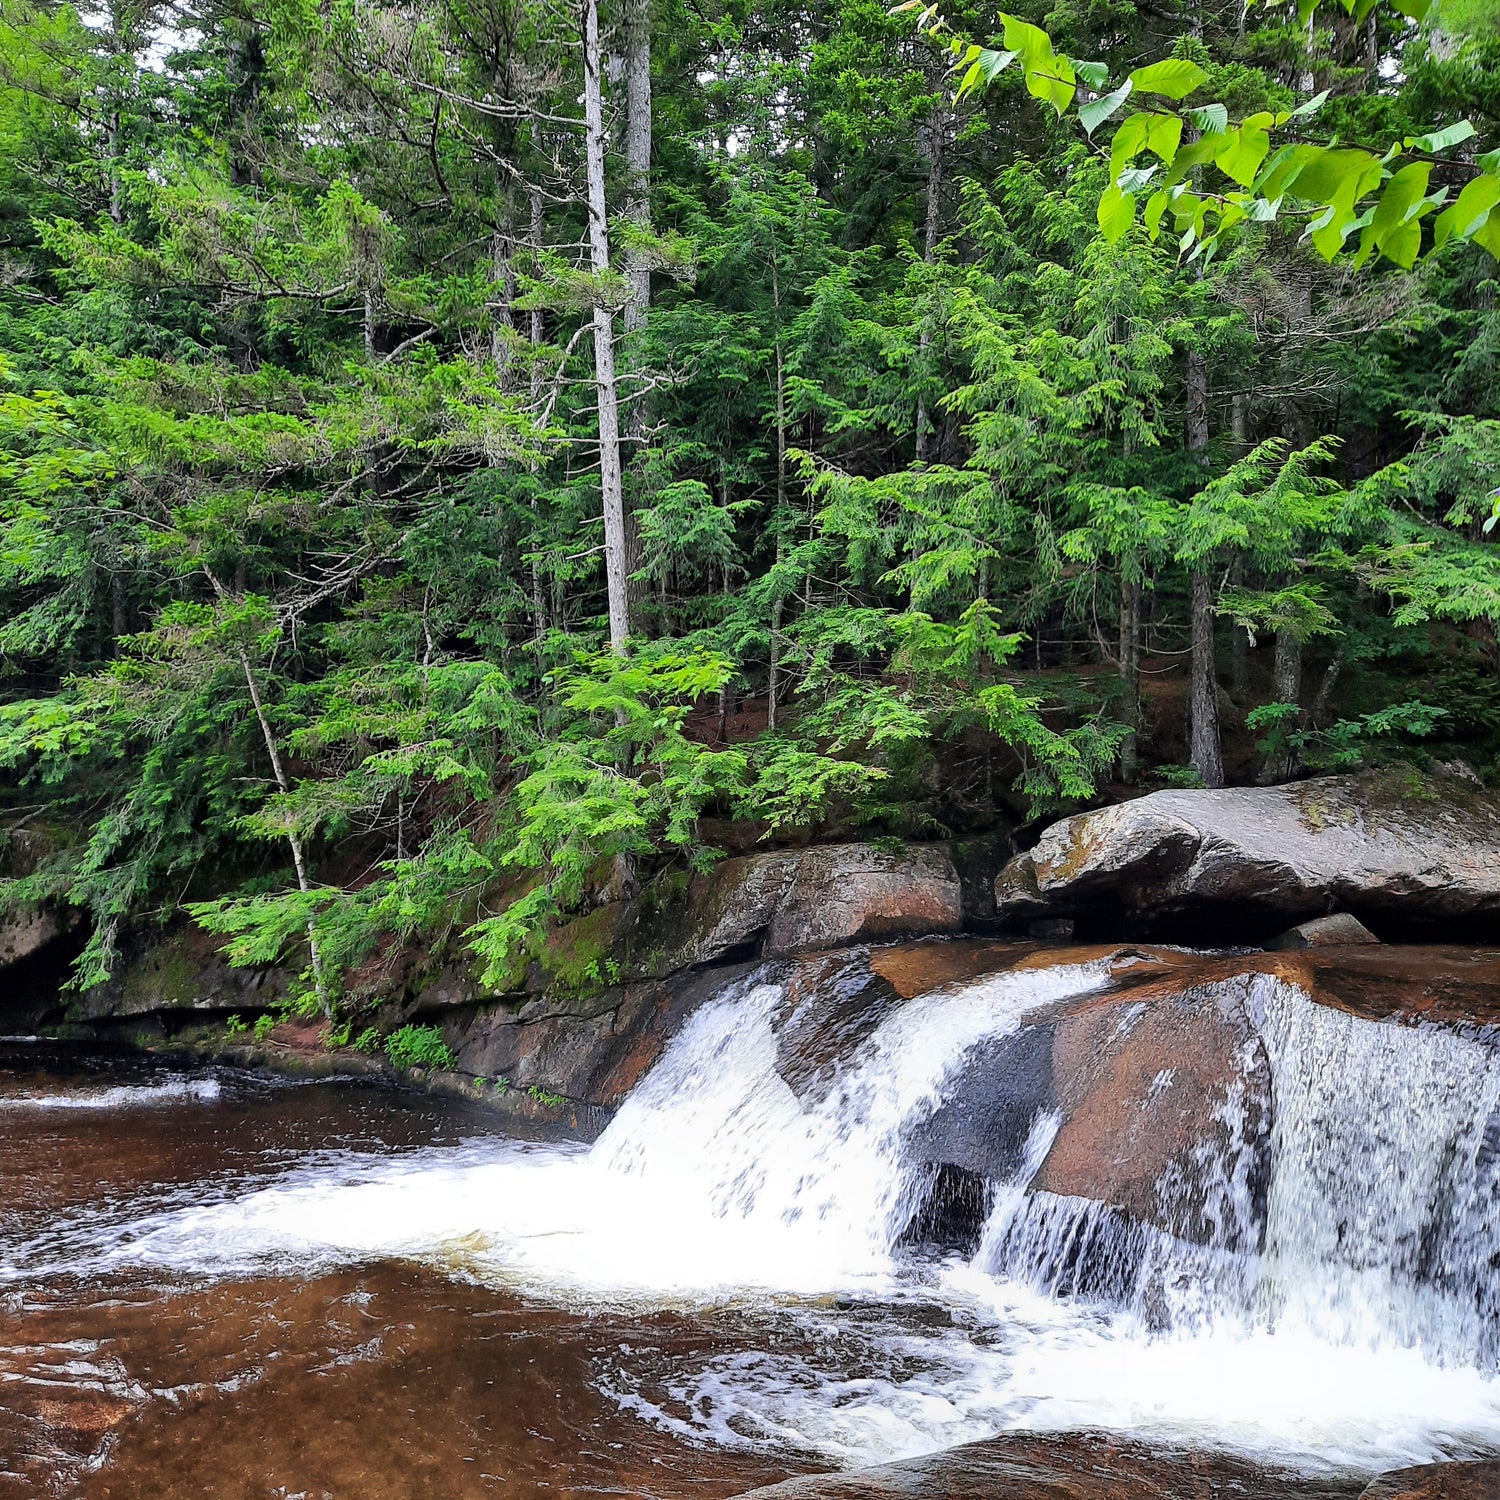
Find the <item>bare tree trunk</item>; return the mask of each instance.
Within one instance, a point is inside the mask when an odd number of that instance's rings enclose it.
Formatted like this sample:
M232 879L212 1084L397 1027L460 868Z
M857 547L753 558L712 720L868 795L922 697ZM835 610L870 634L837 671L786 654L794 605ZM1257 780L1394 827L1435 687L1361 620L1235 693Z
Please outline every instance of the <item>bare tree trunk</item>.
M628 557L620 441L613 312L599 304L592 311L610 647L615 656L624 656L629 638ZM589 239L592 267L600 275L610 270L605 170L606 142L603 112L602 57L600 44L598 0L584 0L584 36L583 40L585 141ZM622 850L614 856L611 897L627 900L637 889L633 857Z
M534 487L530 503L533 520L532 533L531 589L535 639L539 657L547 629L547 621L543 575L538 544L540 537L537 496ZM544 316L540 306L532 306L529 315L529 340L532 351L530 391L533 410L539 406L542 386L541 371L537 356L545 337ZM529 243L533 257L539 259L543 245L544 224L542 195L537 187L530 189ZM539 466L533 461L532 470L535 475Z
M1325 672L1308 715L1309 726L1316 731L1324 728L1328 721L1334 690L1341 674L1345 656L1344 645L1339 645Z
M929 167L926 188L924 237L924 262L930 265L934 261L940 236L945 136L947 120L946 111L940 108L934 111L929 128ZM933 432L924 397L919 395L916 413L916 457L919 462L928 462L931 456ZM924 373L932 339L930 320L924 317L919 334L919 370Z
M1191 641L1189 703L1190 727L1190 762L1206 787L1221 787L1224 783L1221 735L1218 712L1214 628L1214 590L1210 573L1211 559L1204 558L1192 570L1190 593L1190 627ZM1207 372L1203 354L1191 350L1187 357L1186 382L1186 445L1189 451L1201 456L1208 447Z
M641 229L650 229L650 176L653 115L651 59L650 0L627 0L625 19L626 42L625 77L627 92L625 130L626 185L626 213ZM633 248L627 255L626 279L631 295L624 311L625 332L634 333L646 324L651 301L650 269L644 257ZM632 427L639 426L638 419L632 419Z
M778 334L775 348L777 457L775 522L777 529L776 558L778 569L785 558L782 529L786 495L786 471L787 451L785 409L785 371L782 345ZM767 729L775 731L778 705L780 635L784 609L784 598L778 593L773 600L770 625Z
M1277 630L1275 641L1274 683L1275 701L1279 703L1300 704L1302 669L1302 645L1300 640L1291 630Z
M639 230L649 231L651 224L650 183L653 119L650 0L626 0L624 17L626 102L624 143L626 165L625 212ZM639 336L647 324L651 300L651 273L648 260L636 246L627 249L625 277L629 292L622 319L627 340L627 372L639 375L644 361ZM626 525L628 613L637 625L646 593L645 585L634 577L640 566L639 528L634 500L627 496L625 517ZM638 388L633 390L625 415L625 437L630 450L643 448L651 419L646 391Z
M292 789L274 732L267 713L254 669L248 654L241 652L240 659L254 709L268 753L276 783L283 794L289 795ZM327 985L314 919L309 918L306 929L315 988L321 1012L326 1020L333 1021L333 1008ZM289 830L287 834L300 893L307 895L312 889L304 848L300 836Z
M1138 774L1138 734L1140 722L1140 602L1141 590L1139 582L1122 580L1120 592L1120 629L1118 667L1122 687L1121 718L1127 730L1120 747L1119 764L1121 779L1127 783L1133 782Z
M502 387L507 384L506 375L512 362L512 347L506 334L514 335L516 331L514 304L519 292L514 262L515 242L514 212L511 194L507 189L501 196L499 222L492 236L492 279L498 288L498 300L491 322L491 354Z
M610 642L613 652L623 654L629 634L627 587L628 572L619 432L618 382L616 373L613 312L600 304L593 309L593 332ZM610 267L605 184L605 140L598 0L584 0L584 101L589 243L593 270L602 276Z
M1250 639L1247 627L1235 621L1231 626L1230 694L1236 703L1242 703L1249 694L1249 659ZM1250 442L1251 392L1239 391L1233 394L1230 408L1231 436L1234 456L1237 460L1249 450ZM1237 588L1243 583L1245 570L1242 559L1237 557L1232 564L1231 580Z

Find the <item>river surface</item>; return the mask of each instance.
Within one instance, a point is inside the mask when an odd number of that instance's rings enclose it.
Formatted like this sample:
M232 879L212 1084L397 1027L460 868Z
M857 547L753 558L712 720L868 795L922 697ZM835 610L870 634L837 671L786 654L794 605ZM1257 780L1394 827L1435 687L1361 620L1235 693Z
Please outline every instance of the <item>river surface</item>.
M776 1070L790 1005L774 977L742 982L697 1012L596 1144L521 1137L478 1109L354 1082L291 1083L21 1040L0 1043L0 1496L234 1497L723 1496L798 1473L895 1459L1002 1432L1107 1429L1172 1448L1218 1449L1349 1484L1401 1464L1500 1451L1493 1317L1474 1287L1494 1289L1494 1194L1485 1147L1500 1085L1489 1038L1440 1038L1397 1074L1372 1023L1267 1011L1288 1046L1275 1255L1237 1258L1237 1279L1186 1254L1167 1287L1194 1315L1170 1318L1059 1295L1046 1278L1011 1275L996 1250L1024 1221L1021 1194L997 1193L980 1246L968 1256L903 1249L915 1180L901 1143L968 1052L1037 1006L1097 985L1103 972L1077 965L955 986L906 1004L857 1041L813 1093L795 1094ZM1404 1281L1413 1193L1424 1194L1423 1255L1432 1260L1435 1190L1416 1183L1428 1158L1441 1161L1449 1275L1439 1295ZM1020 1184L1057 1127L1039 1116ZM1332 1103L1353 1067L1363 1090L1345 1112ZM1315 1132L1327 1150L1305 1151L1295 1130Z

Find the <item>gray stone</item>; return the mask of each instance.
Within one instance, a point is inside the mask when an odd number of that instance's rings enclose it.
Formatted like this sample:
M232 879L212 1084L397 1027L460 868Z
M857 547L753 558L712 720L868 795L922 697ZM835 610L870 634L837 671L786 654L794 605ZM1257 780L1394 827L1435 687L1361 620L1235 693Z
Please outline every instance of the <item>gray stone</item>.
M50 907L27 905L10 909L0 916L0 968L35 955L61 935L66 929L56 910Z
M658 943L644 945L650 972L658 975L715 961L751 943L769 957L824 950L855 942L959 931L965 921L965 887L950 849L944 845L903 845L889 849L866 842L751 855L723 861L688 890L685 910L669 909L664 918L675 930Z
M1352 915L1340 912L1301 923L1265 945L1269 951L1295 950L1313 947L1325 947L1378 944L1380 940Z
M1465 782L1398 771L1313 780L1283 787L1164 791L1066 819L1048 828L1031 851L1011 861L996 880L997 915L1021 927L1045 912L1063 914L1095 907L1153 920L1186 912L1219 913L1232 920L1313 917L1338 906L1420 922L1478 919L1500 915L1500 801Z

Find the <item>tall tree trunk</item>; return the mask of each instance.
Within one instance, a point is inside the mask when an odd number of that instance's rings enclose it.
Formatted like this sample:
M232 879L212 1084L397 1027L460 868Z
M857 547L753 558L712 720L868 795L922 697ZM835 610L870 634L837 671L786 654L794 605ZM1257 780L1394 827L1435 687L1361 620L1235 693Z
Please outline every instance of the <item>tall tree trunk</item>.
M924 236L924 263L933 264L940 237L945 135L947 124L946 111L940 108L933 113L929 127L929 165L926 188ZM927 462L931 458L933 433L924 395L919 395L916 413L916 457L919 462ZM919 334L919 371L925 376L926 365L933 338L929 317L924 317Z
M777 465L775 514L776 536L776 561L778 570L784 559L783 521L786 499L786 475L787 453L785 395L785 370L782 344L778 333L775 349ZM780 638L784 607L784 598L779 592L773 600L770 623L767 729L773 731L776 727L778 705Z
M598 304L592 313L610 646L614 655L624 656L629 636L628 555L620 444L618 392L612 311ZM598 0L584 0L584 109L589 243L593 270L601 275L610 269L605 171L606 141L603 113L602 58L600 43ZM633 857L624 851L614 855L611 898L628 899L637 889Z
M516 242L512 193L506 189L499 196L498 222L492 236L492 280L498 288L491 326L491 353L500 383L504 386L508 383L506 376L513 361L511 344L508 336L517 333L514 304L518 294L518 282L514 263Z
M1302 643L1293 631L1282 629L1276 632L1275 641L1273 702L1300 706L1303 658ZM1295 750L1289 744L1284 744L1267 756L1256 779L1263 784L1271 784L1289 779L1300 769L1300 762ZM1283 734L1295 727L1289 722Z
M1138 772L1138 735L1140 720L1140 607L1141 589L1139 581L1122 581L1120 592L1120 627L1118 669L1122 687L1121 718L1127 731L1121 743L1119 755L1119 767L1122 780L1129 784L1134 781Z
M1199 569L1191 575L1191 631L1192 639L1189 706L1191 729L1190 761L1205 786L1217 789L1225 784L1217 700L1218 688L1214 668L1214 605L1212 580L1206 570Z
M624 19L626 104L624 138L626 172L625 212L640 231L651 230L650 178L653 119L650 0L626 0ZM639 336L647 324L651 301L651 273L648 260L637 247L627 250L625 276L630 295L622 312L628 360L627 370L639 376L644 362ZM646 593L646 585L634 577L640 566L639 526L634 501L627 497L626 525L628 613L636 625ZM625 415L625 436L631 451L643 448L650 423L649 401L643 388L633 390Z
M627 0L625 18L625 80L627 89L625 131L626 187L626 213L637 226L648 231L651 223L650 194L653 113L651 65L650 0ZM650 266L639 251L632 249L627 253L626 280L631 292L623 314L626 333L634 333L645 326L651 302ZM632 429L640 427L639 418L632 418Z
M628 571L620 448L618 386L616 371L613 313L601 304L593 309L593 333L610 643L613 652L623 654L629 634L627 587ZM606 140L604 122L598 0L584 0L584 97L588 224L592 269L601 276L610 269L605 182Z
M261 730L278 788L285 795L290 795L292 789L276 737L265 707L256 674L248 654L241 652L240 659L255 713ZM310 917L307 923L306 932L316 995L321 1013L328 1022L333 1020L333 1007L325 973L314 919ZM298 834L289 830L287 836L299 889L302 894L307 895L312 888L304 847Z
M547 631L547 621L543 574L540 556L540 532L537 493L534 485L530 503L532 517L531 594L536 647L540 658L541 647ZM540 306L533 306L529 311L528 330L532 354L530 377L530 392L533 411L540 407L542 376L538 355L545 338L544 316ZM541 190L533 186L530 191L529 243L534 262L539 259L543 247L544 225ZM534 460L531 467L534 476L538 471L539 464Z
M1204 558L1192 569L1190 591L1190 630L1191 638L1189 704L1190 726L1190 761L1205 786L1222 787L1224 778L1215 664L1214 591L1211 575L1212 559ZM1206 361L1201 353L1192 350L1187 355L1186 382L1186 447L1201 459L1209 444Z

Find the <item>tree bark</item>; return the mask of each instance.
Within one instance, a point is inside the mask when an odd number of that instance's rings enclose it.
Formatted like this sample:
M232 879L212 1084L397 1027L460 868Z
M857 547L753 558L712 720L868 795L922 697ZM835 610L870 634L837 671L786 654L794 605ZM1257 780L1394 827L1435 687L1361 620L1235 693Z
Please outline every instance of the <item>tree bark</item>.
M1191 576L1191 632L1192 640L1190 681L1191 763L1206 787L1217 788L1225 785L1217 697L1218 688L1214 668L1214 618L1212 581L1207 571L1198 568Z
M629 560L621 458L613 312L600 303L592 311L610 648L617 657L625 655L629 634ZM601 276L610 268L605 174L606 141L603 112L603 89L598 0L584 0L584 86L585 146L589 243L593 270ZM609 897L616 900L629 899L637 888L634 861L628 851L615 853ZM625 722L622 710L616 723Z
M1122 780L1132 784L1138 773L1138 734L1140 722L1140 608L1141 590L1139 582L1122 580L1120 594L1120 631L1118 669L1122 686L1121 717L1128 730L1121 743L1119 755L1119 767Z
M1224 777L1215 670L1214 592L1210 571L1213 560L1204 557L1192 569L1190 589L1190 632L1191 638L1189 704L1190 728L1190 762L1206 787L1223 787ZM1190 351L1187 356L1186 379L1186 447L1201 459L1209 442L1206 360L1199 351Z
M786 498L786 473L787 451L785 408L785 368L781 341L778 333L775 349L777 458L775 523L776 527L776 561L778 570L785 556L782 529ZM772 603L770 624L767 729L772 732L776 728L778 705L780 638L785 599L778 593Z
M625 78L627 91L625 130L626 186L626 213L641 229L650 229L650 177L653 113L651 65L650 0L627 0L625 18L626 45ZM625 332L634 333L646 325L651 299L650 269L644 257L633 248L627 255L626 277L631 296L624 310ZM631 427L637 430L642 424L639 416L632 416Z
M1273 703L1300 705L1302 681L1302 642L1292 631L1284 629L1276 631L1273 677ZM1295 775L1300 767L1298 756L1290 745L1284 744L1265 758L1257 777L1259 783L1268 785L1286 780ZM1289 724L1283 734L1293 727Z
M532 522L531 592L535 640L540 664L541 647L547 631L547 620L542 568L540 560L540 529L537 497L534 486L530 503ZM545 327L542 309L538 305L530 309L528 334L532 352L530 379L530 392L533 410L540 405L542 379L538 353L545 337ZM544 225L542 196L539 188L533 187L530 192L529 244L534 259L539 259L543 244ZM531 467L534 476L539 466L534 460Z
M933 264L940 237L946 115L942 108L934 111L929 128L929 166L926 189L924 235L924 263ZM919 462L930 462L934 436L924 396L919 395L916 412L916 457ZM923 317L919 334L919 373L925 375L926 365L933 338L929 317Z
M1341 644L1336 650L1325 672L1308 715L1309 726L1314 730L1321 730L1327 725L1334 691L1343 667L1345 656L1345 647Z
M628 574L619 427L618 381L616 372L613 312L601 304L593 309L593 332L610 645L613 652L623 655L629 633L627 581ZM610 264L605 183L605 138L598 0L584 0L584 97L588 224L592 268L598 275L607 272Z
M292 789L274 732L264 705L256 674L248 654L241 652L240 659L255 713L261 730L278 788L285 795L289 795ZM321 1013L326 1021L333 1022L333 1007L327 984L314 920L309 918L306 930L315 989ZM289 830L287 836L300 892L306 896L312 889L304 847L300 838L295 832Z

